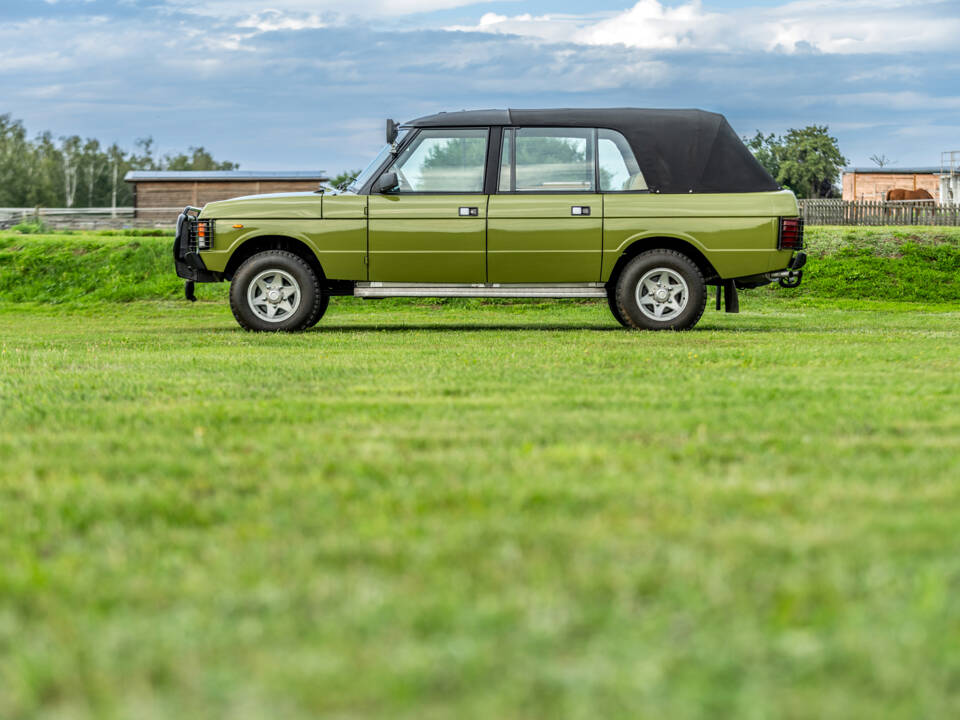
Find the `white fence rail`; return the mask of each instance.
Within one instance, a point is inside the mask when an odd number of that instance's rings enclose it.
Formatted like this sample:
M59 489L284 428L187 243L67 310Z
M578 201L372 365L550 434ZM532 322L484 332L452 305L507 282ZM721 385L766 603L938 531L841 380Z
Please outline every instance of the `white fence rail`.
M960 205L938 204L934 201L846 201L834 199L808 199L799 201L801 215L807 225L862 225L871 226L894 225L929 225L960 226Z
M171 228L175 225L177 216L184 208L136 208L132 207L78 208L0 208L0 229L8 228L21 223L40 222L53 229L78 229Z

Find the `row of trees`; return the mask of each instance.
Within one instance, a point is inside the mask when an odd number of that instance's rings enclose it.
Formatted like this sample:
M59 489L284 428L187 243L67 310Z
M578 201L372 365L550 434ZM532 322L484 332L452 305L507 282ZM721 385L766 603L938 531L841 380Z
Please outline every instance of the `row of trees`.
M127 151L115 143L107 147L102 146L98 140L73 136L56 138L48 131L30 139L22 122L7 115L0 115L0 207L119 207L132 205L132 188L122 180L128 170L232 170L239 167L237 163L216 161L204 147L191 147L188 152L156 156L152 138L137 139L134 151Z
M790 129L785 136L765 135L759 130L753 138L744 138L748 148L779 184L790 189L800 198L828 198L840 195L835 183L847 161L840 151L836 137L830 137L827 126L810 125L802 129Z

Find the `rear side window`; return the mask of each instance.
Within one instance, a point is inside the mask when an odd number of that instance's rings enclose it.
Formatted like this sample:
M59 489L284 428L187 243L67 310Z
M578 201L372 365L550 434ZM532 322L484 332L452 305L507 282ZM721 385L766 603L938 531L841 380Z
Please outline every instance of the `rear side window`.
M638 191L648 190L646 182L629 144L621 133L601 128L598 132L598 160L600 191L605 192Z
M500 191L519 192L595 192L595 130L574 128L505 128L503 139L499 187Z

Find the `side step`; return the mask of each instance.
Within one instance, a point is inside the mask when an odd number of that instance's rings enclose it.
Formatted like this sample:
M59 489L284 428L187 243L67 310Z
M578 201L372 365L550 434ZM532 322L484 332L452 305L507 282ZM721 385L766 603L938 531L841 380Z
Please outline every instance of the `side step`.
M482 284L420 283L356 282L354 288L354 295L358 297L371 298L404 297L474 297L478 298L493 297L522 298L606 298L606 289L602 283L526 284Z

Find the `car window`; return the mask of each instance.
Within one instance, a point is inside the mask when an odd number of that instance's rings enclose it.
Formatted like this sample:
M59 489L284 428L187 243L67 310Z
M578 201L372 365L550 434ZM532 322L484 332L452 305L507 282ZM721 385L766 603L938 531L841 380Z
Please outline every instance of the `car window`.
M647 185L630 146L622 134L613 130L602 129L598 130L598 159L600 188L602 192L633 191L648 190Z
M505 130L502 151L500 185L500 191L529 192L593 192L595 188L594 147L594 130L569 128L518 128ZM512 157L514 163L510 164L505 159Z
M347 187L347 191L356 192L366 184L385 161L391 150L391 145L384 145L376 156L368 165ZM404 128L399 131L396 142L400 143L408 130Z
M486 157L487 129L462 129L440 130L429 129L421 131L388 170L397 174L400 192L482 192L484 172Z
M500 162L499 188L503 191L508 191L512 189L513 183L511 174L512 162L513 133L512 129L506 128L503 131Z

